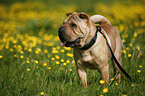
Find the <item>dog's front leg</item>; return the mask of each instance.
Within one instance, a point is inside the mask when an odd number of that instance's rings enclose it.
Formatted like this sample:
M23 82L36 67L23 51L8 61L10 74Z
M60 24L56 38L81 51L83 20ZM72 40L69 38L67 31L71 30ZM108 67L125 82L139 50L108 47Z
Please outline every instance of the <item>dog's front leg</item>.
M107 86L108 84L109 86L109 64L107 64L107 65L101 68L100 68L99 72L100 71L102 78L102 80L105 80Z
M80 68L82 69L78 68L77 67L78 75L84 87L86 86L87 88L87 78L86 69L84 69Z

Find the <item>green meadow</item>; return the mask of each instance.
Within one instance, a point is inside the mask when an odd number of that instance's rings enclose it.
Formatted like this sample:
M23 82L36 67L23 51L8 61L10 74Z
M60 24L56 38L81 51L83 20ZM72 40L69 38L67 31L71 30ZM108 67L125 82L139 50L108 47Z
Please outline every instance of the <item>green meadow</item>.
M83 0L41 0L0 0L0 96L66 96L145 96L145 30L145 0L140 0L137 1L133 0ZM125 77L123 73L121 75L121 82L117 83L114 82L113 68L111 62L109 62L110 66L109 70L110 72L109 86L105 86L104 83L101 83L101 77L98 71L92 70L87 70L88 87L83 87L77 75L75 62L73 58L72 48L68 47L64 47L60 46L60 42L58 36L58 29L63 23L66 17L66 13L70 12L84 12L91 16L97 14L102 15L109 19L112 24L119 30L122 41L122 51L123 68L129 73L132 78L134 78L135 82L131 82Z

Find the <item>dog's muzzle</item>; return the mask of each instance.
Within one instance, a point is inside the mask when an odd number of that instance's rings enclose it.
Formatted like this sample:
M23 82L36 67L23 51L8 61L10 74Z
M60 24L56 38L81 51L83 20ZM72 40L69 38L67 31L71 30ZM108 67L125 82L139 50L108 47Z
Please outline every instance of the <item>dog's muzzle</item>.
M80 37L76 39L76 40L71 42L66 40L64 37L64 35L62 27L60 27L58 31L59 37L61 42L61 46L71 47L75 47L79 45L80 41Z

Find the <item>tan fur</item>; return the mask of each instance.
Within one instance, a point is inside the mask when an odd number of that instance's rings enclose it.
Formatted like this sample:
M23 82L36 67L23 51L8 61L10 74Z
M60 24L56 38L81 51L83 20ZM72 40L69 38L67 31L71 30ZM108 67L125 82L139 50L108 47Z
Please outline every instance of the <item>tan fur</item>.
M79 50L81 49L78 49L82 47L92 39L96 31L95 23L100 23L100 25L102 29L101 31L105 34L110 45L114 53L120 64L122 64L121 53L121 41L120 36L118 31L115 27L111 25L110 21L104 17L100 15L95 15L91 17L84 13L82 13L81 14L85 14L87 18L88 24L84 21L79 20L75 21L74 17L72 17L81 13L76 13L74 13L68 17L65 21L66 26L68 26L67 23L68 25L70 21L73 22L77 23L77 26L79 26L84 35L80 34L80 30L75 29L75 34L77 33L81 36L84 36L80 43L80 46L78 47L73 48L74 54L74 58L76 62L78 75L81 80L82 84L85 86L87 86L87 79L86 68L97 70L96 69L101 73L102 79L106 81L106 84L109 84L109 66L108 62L111 58L111 54L109 49L103 36L98 31L97 35L97 39L95 43L92 47L87 50ZM116 75L117 81L120 81L120 71L116 66L115 70L116 69L115 73L117 73L117 77ZM75 40L77 36L77 35L76 36L72 37L74 36L70 37L75 39L72 40ZM74 34L74 30L69 32L73 32Z

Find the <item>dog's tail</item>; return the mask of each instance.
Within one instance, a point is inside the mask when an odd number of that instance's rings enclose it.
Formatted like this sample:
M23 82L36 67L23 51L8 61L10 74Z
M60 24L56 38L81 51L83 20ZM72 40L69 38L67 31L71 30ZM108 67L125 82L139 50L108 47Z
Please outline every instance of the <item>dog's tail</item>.
M110 21L108 19L101 15L94 15L90 17L92 21L96 24L98 23L101 24L107 24L111 25Z

